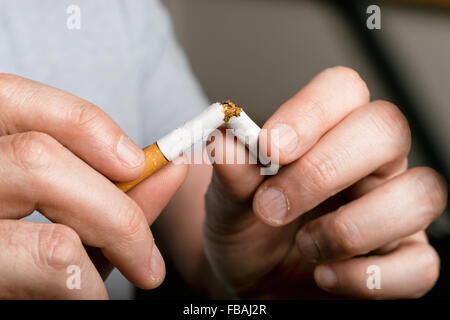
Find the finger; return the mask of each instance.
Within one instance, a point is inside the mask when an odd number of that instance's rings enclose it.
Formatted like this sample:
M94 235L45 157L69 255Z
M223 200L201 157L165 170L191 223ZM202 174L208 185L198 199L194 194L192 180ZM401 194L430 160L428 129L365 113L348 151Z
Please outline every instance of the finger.
M360 257L324 265L319 265L314 272L316 283L323 289L331 293L340 294L361 298L382 299L415 298L421 297L433 287L439 275L439 257L433 248L427 243L416 241L402 243L398 249L384 256L378 256Z
M78 236L73 230L65 226L56 224L40 224L14 220L1 220L0 225L0 299L107 299L108 295L102 280L86 253Z
M334 67L323 71L313 78L311 82L277 110L265 124L262 129L268 129L267 143L265 143L265 136L261 136L262 141L261 146L264 151L268 148L268 155L272 154L270 149L272 130L277 130L279 139L271 144L278 150L280 164L287 164L299 158L307 151L328 131L359 106L364 105L369 102L369 92L365 83L354 70L343 67Z
M399 247L401 241L399 240L394 240L372 251L371 254L377 255L381 255L386 254L393 251Z
M362 179L345 190L343 191L345 198L349 201L360 197L381 185L387 181L406 171L408 167L408 161L407 157L404 157L383 166L378 170L377 170L368 176Z
M0 134L4 135L28 131L35 131L47 133L59 141L79 157L88 163L94 168L112 180L121 181L130 181L140 176L144 169L145 156L142 150L131 141L128 137L110 117L98 107L69 93L26 79L17 76L6 74L0 74L0 106L2 111L0 115Z
M217 179L216 182L220 183L218 191L223 192L228 192L228 197L236 202L245 202L250 198L257 187L264 179L260 172L260 168L256 164L251 162L249 153L244 145L237 141L236 137L228 131L222 130L216 132L213 143L214 148L212 153L215 175Z
M163 209L166 207L170 200L183 183L188 173L188 166L182 163L177 164L173 163L170 163L157 172L148 179L144 180L138 185L127 193L139 206L143 211L149 225L152 225Z
M143 181L138 185L126 193L138 204L143 211L149 225L152 225L159 215L182 184L187 174L187 166L182 163L177 164L176 161L170 163L156 173L150 178ZM106 279L112 270L112 266L98 248L91 247L87 247L86 250L103 279Z
M381 247L374 250L369 253L371 255L384 255L393 251L397 249L400 245L406 241L419 241L424 243L428 243L428 239L426 235L425 231L422 230L406 238L404 238L389 242Z
M352 256L365 254L395 240L403 238L424 229L442 213L446 205L447 197L447 191L444 180L434 170L427 168L415 168L397 177L358 199L342 207L336 211L322 216L306 224L299 232L297 236L297 244L303 258L314 261L325 261L346 259Z
M262 128L269 130L269 135L260 135L260 145L263 152L267 152L266 146L270 144L270 130L277 129L280 136L280 143L286 144L286 146L275 145L282 148L279 151L281 164L286 164L296 159L307 150L327 131L354 109L368 102L369 94L366 85L354 71L343 67L328 69L318 75L304 88L276 111ZM215 164L213 181L208 192L207 200L214 209L215 217L227 220L236 220L233 212L242 211L243 205L248 206L247 202L253 195L256 189L264 179L257 166L249 163L241 164ZM218 160L224 160L227 154L226 145L236 145L236 150L241 144L233 144L233 138L224 134L220 138L221 144L217 147L223 150L223 157ZM247 222L252 219L247 215L238 218ZM220 203L219 207L214 203Z
M215 136L213 149L214 168L213 175L205 199L205 203L208 214L206 218L207 224L215 229L220 229L222 233L226 230L229 232L240 229L244 226L252 223L256 219L251 211L251 200L255 191L259 184L264 180L264 176L261 175L259 166L250 162L249 153L245 146L237 142L234 136L225 133L225 131L219 131ZM239 162L238 160L238 154L244 155ZM234 156L230 160L230 154Z
M403 159L409 150L411 141L409 127L406 119L395 105L381 101L377 101L357 109L323 137L315 146L302 157L290 165L282 169L279 174L265 181L258 189L254 197L253 206L255 212L263 221L274 226L286 224L315 207L320 203L381 168L387 166L401 158Z
M100 248L107 259L111 261L130 281L143 288L152 288L160 284L164 273L164 264L156 246L152 246L153 238L142 211L136 203L107 179L75 156L51 137L42 133L29 132L0 137L0 191L0 202L2 206L0 218L21 218L37 209L52 221L69 226L77 232L85 244Z
M327 131L353 110L369 101L369 93L367 87L355 71L342 67L336 67L324 71L318 75L304 88L292 98L280 107L266 123L263 128L269 131L268 136L260 136L260 146L264 152L270 152L265 146L270 145L270 133L271 129L277 129L280 135L280 142L286 146L279 145L280 163L285 164L293 161L304 153ZM217 190L220 199L225 197L230 202L238 202L239 206L253 196L255 189L264 179L257 166L250 164L229 164L223 165L215 164L215 175L216 179L211 189L213 191ZM223 135L223 146L233 138ZM228 212L237 211L229 205L230 210L226 210L222 216L229 216Z

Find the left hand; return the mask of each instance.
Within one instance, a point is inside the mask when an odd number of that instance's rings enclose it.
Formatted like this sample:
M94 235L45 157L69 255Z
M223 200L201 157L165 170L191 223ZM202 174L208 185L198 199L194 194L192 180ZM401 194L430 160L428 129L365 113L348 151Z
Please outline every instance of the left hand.
M207 257L216 276L234 295L251 298L289 298L312 297L322 295L316 285L329 293L364 298L410 298L422 296L433 286L439 275L439 257L428 243L424 230L445 208L447 195L446 182L431 168L407 169L407 157L411 141L408 123L397 107L385 101L370 102L368 89L357 73L348 68L336 67L320 73L302 90L277 110L264 126L268 131L278 128L280 133L279 149L280 163L284 166L277 175L264 179L256 165L215 165L214 177L206 197L207 214L204 229L204 239ZM370 289L367 285L367 268L372 265L379 266L381 289Z

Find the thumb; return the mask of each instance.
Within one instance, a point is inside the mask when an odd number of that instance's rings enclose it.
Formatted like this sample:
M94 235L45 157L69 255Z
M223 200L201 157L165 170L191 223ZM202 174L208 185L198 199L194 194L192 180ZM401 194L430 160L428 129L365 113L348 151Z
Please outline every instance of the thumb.
M187 175L188 170L188 166L180 161L173 161L157 172L137 185L126 193L141 207L150 226L154 222L164 208L166 207L170 200L183 183Z
M232 134L227 134L223 128L220 129L221 134L215 135L212 143L214 149L211 153L214 159L214 171L211 184L206 195L206 221L210 226L223 232L232 232L240 229L253 222L256 218L251 211L253 195L259 185L264 181L264 177L261 173L260 168L257 164L252 164L249 160L249 153L245 146L239 142ZM238 157L243 154L245 154L245 157Z

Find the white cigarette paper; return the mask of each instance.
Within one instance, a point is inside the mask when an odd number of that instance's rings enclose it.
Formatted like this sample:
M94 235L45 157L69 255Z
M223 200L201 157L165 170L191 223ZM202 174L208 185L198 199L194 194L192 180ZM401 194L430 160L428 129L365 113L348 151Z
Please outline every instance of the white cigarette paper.
M260 163L264 165L261 169L261 174L266 175L275 175L279 167L278 165L269 161L265 155L258 151L258 138L261 130L242 110L230 101L222 103L214 103L194 118L168 134L153 144L144 149L146 160L146 166L143 174L133 181L116 183L116 186L124 192L126 192L179 156L190 149L194 144L205 139L215 130L225 123L228 128L233 129L233 133L242 144L248 146L249 153L253 156L253 160L259 159Z
M223 124L224 124L224 115L222 111L223 107L222 103L214 103L194 118L188 121L181 126L157 141L158 146L161 151L168 161L172 161L192 147L197 142L209 136L212 132Z
M246 113L242 110L239 116L231 118L226 125L228 128L233 129L233 133L242 144L247 146L250 153L255 159L259 159L260 163L266 165L270 163L270 161L264 154L260 153L258 158L258 139L261 129Z
M181 126L157 141L157 145L164 156L168 161L172 161L192 147L197 142L208 137L214 130L224 124L229 128L232 129L234 134L241 143L247 146L250 153L255 159L259 159L260 163L266 165L271 162L266 156L260 153L258 158L258 139L261 129L244 111L239 108L240 112L239 115L233 116L226 121L225 120L224 105L221 103L214 103L194 118L185 123Z

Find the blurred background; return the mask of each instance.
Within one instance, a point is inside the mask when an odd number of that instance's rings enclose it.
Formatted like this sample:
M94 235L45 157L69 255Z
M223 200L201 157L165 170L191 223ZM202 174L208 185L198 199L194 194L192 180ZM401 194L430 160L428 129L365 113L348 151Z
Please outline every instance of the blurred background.
M211 101L220 101L228 98L244 106L246 111L261 125L280 105L300 89L316 74L327 67L342 65L354 68L368 84L372 99L383 99L396 103L408 117L413 131L413 146L410 158L411 165L430 165L449 178L450 164L450 0L398 1L370 1L262 0L163 0L172 17L177 36L189 59L193 70ZM450 297L450 222L447 211L430 229L431 240L439 252L442 259L442 274L436 287L426 297ZM166 281L162 288L151 294L152 298L173 297L172 286L183 287L173 270L169 270ZM367 6L377 4L381 10L381 30L369 30L365 24L370 14L366 14ZM137 297L144 297L147 293L138 290Z

